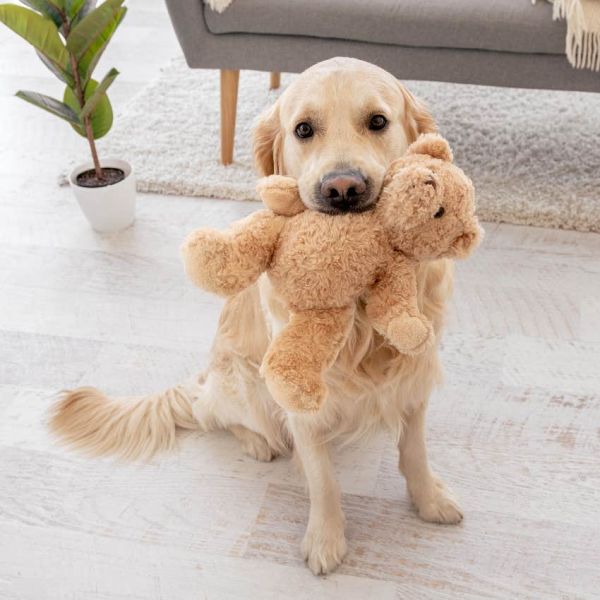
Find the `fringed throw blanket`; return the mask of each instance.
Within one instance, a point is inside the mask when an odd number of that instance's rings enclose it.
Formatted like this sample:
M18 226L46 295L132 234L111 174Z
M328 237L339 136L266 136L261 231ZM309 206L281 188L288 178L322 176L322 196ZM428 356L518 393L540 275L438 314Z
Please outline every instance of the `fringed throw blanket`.
M213 10L220 13L224 11L234 0L204 0L207 5Z
M600 0L551 0L553 4L553 20L564 18L567 22L566 55L571 65L577 68L588 68L596 71L600 70Z

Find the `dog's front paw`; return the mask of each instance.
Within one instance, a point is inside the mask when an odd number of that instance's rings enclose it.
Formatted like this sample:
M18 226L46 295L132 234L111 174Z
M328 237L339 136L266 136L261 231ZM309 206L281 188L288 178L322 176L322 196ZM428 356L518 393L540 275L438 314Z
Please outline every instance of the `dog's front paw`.
M333 526L331 521L318 525L309 523L305 536L302 543L302 551L304 558L313 574L317 575L330 573L341 563L347 551L347 547L344 532L343 520Z
M421 518L428 522L444 524L457 524L463 520L463 514L457 500L449 489L438 478L433 478L429 489L411 494L415 505Z
M388 326L386 336L391 343L396 347L399 352L410 355L417 355L422 353L428 349L433 344L435 337L432 325L426 317L422 316L418 316L402 315L391 320Z

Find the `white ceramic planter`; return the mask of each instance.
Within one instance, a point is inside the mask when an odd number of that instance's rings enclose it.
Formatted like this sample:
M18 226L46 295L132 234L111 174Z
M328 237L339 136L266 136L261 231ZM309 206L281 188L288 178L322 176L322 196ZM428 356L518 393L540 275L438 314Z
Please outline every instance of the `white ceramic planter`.
M121 169L125 174L125 178L118 183L102 187L90 188L77 185L76 181L79 174L94 167L92 162L86 163L74 168L69 177L69 181L80 207L93 229L99 232L108 233L120 231L133 223L135 217L136 183L133 168L126 161L115 159L107 159L102 161L102 168L111 167Z

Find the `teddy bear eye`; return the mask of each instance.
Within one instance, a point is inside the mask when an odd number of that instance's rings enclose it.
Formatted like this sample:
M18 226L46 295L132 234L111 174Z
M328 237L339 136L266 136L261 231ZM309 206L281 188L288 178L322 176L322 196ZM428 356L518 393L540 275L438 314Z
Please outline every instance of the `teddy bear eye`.
M445 213L445 210L443 206L440 206L436 213L432 216L436 219L442 218Z

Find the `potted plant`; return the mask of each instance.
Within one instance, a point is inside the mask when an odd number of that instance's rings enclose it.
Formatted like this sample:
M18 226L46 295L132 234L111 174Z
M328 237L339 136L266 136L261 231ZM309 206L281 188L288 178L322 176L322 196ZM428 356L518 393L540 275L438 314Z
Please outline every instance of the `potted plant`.
M28 8L12 4L0 4L0 21L32 45L43 62L66 86L62 101L36 92L20 91L15 95L68 122L75 131L87 139L92 160L75 168L68 179L82 210L94 229L105 232L112 232L125 228L133 222L135 210L135 180L132 167L123 160L99 160L95 141L107 134L112 125L113 115L112 108L106 92L119 73L113 67L99 83L92 76L100 58L126 13L123 0L106 0L96 7L96 0L21 0Z

